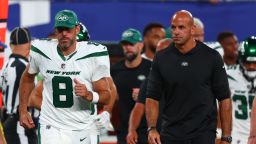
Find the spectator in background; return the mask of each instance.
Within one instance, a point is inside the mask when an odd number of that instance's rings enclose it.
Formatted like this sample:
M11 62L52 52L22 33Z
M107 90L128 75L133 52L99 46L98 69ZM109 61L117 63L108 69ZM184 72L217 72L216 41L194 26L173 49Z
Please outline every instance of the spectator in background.
M217 116L216 98L220 101L221 122L223 130L223 139L222 143L226 144L230 143L229 139L231 134L231 123L232 119L231 112L231 101L226 72L225 71L223 62L220 55L214 50L210 48L203 43L195 40L193 37L194 28L193 17L191 13L184 10L182 10L175 13L172 18L171 22L173 38L173 42L170 47L156 54L152 66L147 87L146 114L148 125L148 137L149 143L156 144L164 143L181 144L189 143L192 144L215 144ZM162 116L161 139L156 127L159 110L159 101L164 91L164 96L165 101L164 110Z
M159 41L160 40L164 38L166 34L165 31L164 27L159 23L151 23L147 25L146 25L143 32L144 41L144 45L145 51L142 55L143 58L147 59L152 61L156 51L157 44Z
M223 58L225 65L231 65L238 64L238 50L239 44L237 36L234 33L230 32L220 32L217 37L217 40L220 44L223 49L224 53L223 54Z
M233 119L232 134L233 140L232 144L247 144L248 139L250 131L251 109L253 100L256 95L256 88L255 84L256 80L256 37L253 36L248 38L240 45L238 58L239 64L233 65L228 65L226 69L227 69L230 91L231 91L232 105L233 110L232 113ZM252 114L252 120L254 119L253 112ZM250 132L255 132L253 128Z
M37 144L37 138L36 129L25 129L20 125L19 116L18 106L19 108L19 87L20 89L19 83L22 75L28 63L28 58L31 45L31 36L29 31L25 28L18 28L20 27L14 29L11 33L10 38L10 46L12 50L12 53L3 68L1 76L0 85L3 92L3 96L4 106L6 110L7 116L6 120L4 120L3 129L4 127L4 132L7 143L14 144Z
M119 111L120 121L120 125L116 126L115 129L117 134L118 144L126 144L126 138L128 131L128 122L131 111L134 106L136 97L138 96L139 90L141 83L145 80L148 75L151 65L151 61L148 60L141 57L141 52L143 48L143 43L141 34L138 30L129 28L122 33L121 43L125 57L125 59L115 64L111 68L111 74L117 89L118 95L118 101L117 103Z

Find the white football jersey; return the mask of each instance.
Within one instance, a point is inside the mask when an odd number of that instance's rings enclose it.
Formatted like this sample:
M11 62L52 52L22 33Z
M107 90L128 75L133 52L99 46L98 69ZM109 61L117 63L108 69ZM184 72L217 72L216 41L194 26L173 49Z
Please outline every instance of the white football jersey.
M233 117L232 137L234 137L241 140L238 140L242 143L247 142L250 130L250 121L251 115L250 117L251 112L252 104L254 97L256 93L254 92L255 93L250 92L252 85L252 83L246 80L240 68L239 64L235 65L227 66L227 72L230 90L231 90L232 106L232 119Z
M219 52L219 53L223 58L224 53L223 49L219 42L204 42L206 45L213 49L214 49Z
M58 128L70 130L78 130L87 129L93 122L93 116L95 113L95 105L76 95L73 89L75 85L74 80L75 79L86 85L88 90L92 92L92 82L96 81L104 77L110 77L110 66L108 52L106 47L102 45L91 42L77 42L76 51L68 56L64 56L57 46L58 42L57 40L36 40L32 42L29 72L32 74L40 72L44 80L43 99L41 108L40 123L43 124L49 124Z

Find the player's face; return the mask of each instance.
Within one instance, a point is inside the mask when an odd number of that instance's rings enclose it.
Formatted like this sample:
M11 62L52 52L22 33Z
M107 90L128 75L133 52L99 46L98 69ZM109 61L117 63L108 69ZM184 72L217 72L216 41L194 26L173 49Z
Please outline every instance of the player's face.
M244 63L244 65L247 71L256 71L256 63Z
M58 46L63 49L67 49L72 46L75 42L76 40L76 36L78 33L80 29L79 30L78 26L77 26L73 28L59 27L57 27L56 30L57 38L59 42Z
M156 28L152 28L144 37L144 42L147 47L149 47L149 49L153 52L157 51L156 50L157 45L160 40L165 38L165 30L163 28L157 27Z
M132 61L137 57L140 52L140 43L132 44L127 42L123 42L125 43L122 43L122 46L125 58L127 59L125 60Z
M222 48L223 46L224 54L227 58L228 57L232 58L237 57L238 53L238 49L239 45L238 40L236 36L230 36L232 37L228 37L224 39L223 40L221 43Z
M199 41L204 42L204 30L202 28L198 27L195 26L194 34L193 35L194 39Z
M193 25L190 21L192 21L189 18L185 17L174 16L174 17L171 23L172 35L173 37L172 38L174 43L178 45L182 45L186 44L188 40L192 37L192 31L194 26Z

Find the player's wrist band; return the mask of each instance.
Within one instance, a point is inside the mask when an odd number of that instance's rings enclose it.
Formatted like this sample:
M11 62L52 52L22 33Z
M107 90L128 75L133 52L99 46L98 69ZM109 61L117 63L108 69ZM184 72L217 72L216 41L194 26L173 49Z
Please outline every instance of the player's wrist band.
M92 99L92 103L98 103L99 99L99 94L97 92L91 91L93 98Z
M217 130L216 137L217 139L221 139L222 133L222 132L221 128L217 128L216 132Z

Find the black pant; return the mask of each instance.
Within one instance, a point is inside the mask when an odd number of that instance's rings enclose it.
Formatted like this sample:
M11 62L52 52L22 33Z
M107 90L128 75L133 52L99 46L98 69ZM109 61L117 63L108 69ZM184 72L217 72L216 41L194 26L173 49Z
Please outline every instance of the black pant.
M176 141L175 139L175 141L171 140L167 140L163 138L161 138L162 144L215 144L215 142L216 132L214 131L209 131L211 130L207 131L201 133L197 136L194 138L187 140L180 140Z
M8 144L21 144L23 143L20 137L25 137L28 141L29 144L37 144L37 140L36 129L25 129L24 134L25 132L25 135L21 135L19 136L17 129L19 124L18 122L19 120L17 115L9 115L5 121L4 122L3 127L5 136L7 143Z
M127 144L126 139L126 134L121 133L117 132L117 144Z

